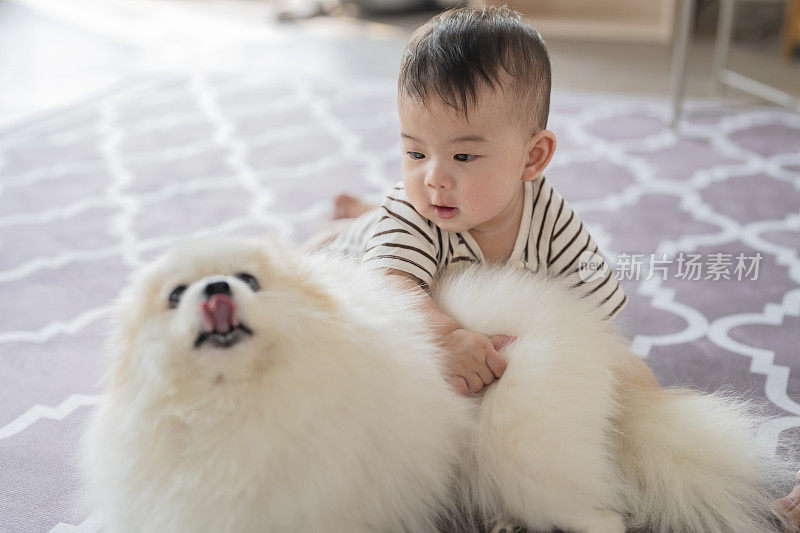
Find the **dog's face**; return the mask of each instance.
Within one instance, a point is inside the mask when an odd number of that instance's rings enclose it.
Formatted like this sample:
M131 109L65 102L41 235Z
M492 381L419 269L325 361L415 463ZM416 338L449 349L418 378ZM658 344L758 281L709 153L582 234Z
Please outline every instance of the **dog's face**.
M118 360L112 375L112 386L136 380L138 386L157 386L166 391L201 390L217 385L257 380L269 365L277 363L286 344L303 333L303 323L308 316L331 308L331 299L314 284L311 274L304 272L305 264L276 241L235 238L210 238L185 243L164 255L141 273L120 308L116 338Z

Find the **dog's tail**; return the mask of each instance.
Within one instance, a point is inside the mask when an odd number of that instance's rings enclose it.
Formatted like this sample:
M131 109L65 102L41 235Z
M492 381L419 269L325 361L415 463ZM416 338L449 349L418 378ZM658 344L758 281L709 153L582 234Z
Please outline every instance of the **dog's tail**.
M627 507L633 527L649 526L661 531L726 532L776 532L775 520L780 520L773 506L770 487L787 471L781 461L761 458L754 453L754 429L766 418L756 413L752 405L724 393L707 394L681 389L662 389L642 376L632 376L629 366L619 391L621 411L614 424L618 432L615 436Z

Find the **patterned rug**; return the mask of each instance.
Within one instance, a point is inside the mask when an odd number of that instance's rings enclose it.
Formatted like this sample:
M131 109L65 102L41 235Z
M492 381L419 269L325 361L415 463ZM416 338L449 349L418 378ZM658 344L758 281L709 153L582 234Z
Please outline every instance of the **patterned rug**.
M98 381L109 363L103 346L109 306L130 271L182 238L203 233L259 234L272 229L301 240L328 216L332 195L349 190L376 199L399 178L398 128L394 108L394 80L320 79L275 80L238 76L144 78L48 118L0 133L0 496L0 532L99 531L102 518L77 504L76 444L87 414L98 399ZM724 386L770 402L778 416L759 429L759 452L769 456L779 449L800 447L800 116L777 108L731 108L715 102L692 102L681 136L668 129L669 103L660 99L555 93L550 121L560 145L547 177L581 215L620 278L631 302L618 319L637 353L649 362L663 385L692 385L709 391Z

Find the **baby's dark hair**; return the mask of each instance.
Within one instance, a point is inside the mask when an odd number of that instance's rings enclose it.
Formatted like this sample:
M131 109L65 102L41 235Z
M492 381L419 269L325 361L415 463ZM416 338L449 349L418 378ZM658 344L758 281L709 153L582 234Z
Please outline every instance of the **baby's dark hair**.
M482 85L495 91L501 89L514 99L514 112L521 123L535 131L547 128L551 82L550 60L545 44L538 31L524 22L520 14L506 7L486 6L478 9L463 8L446 11L431 19L416 31L408 44L402 61L398 83L399 96L417 99L427 105L433 95L449 106L461 112L468 118L470 107L475 105Z

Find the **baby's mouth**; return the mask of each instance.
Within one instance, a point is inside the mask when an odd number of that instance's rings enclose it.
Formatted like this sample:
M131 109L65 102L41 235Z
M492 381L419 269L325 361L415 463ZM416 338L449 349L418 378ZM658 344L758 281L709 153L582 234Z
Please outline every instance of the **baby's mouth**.
M458 208L446 206L437 205L433 205L434 212L439 219L447 220L453 218L457 214Z
M212 343L215 347L226 348L232 346L247 336L252 335L252 331L238 320L236 306L232 298L224 294L214 294L201 303L201 312L203 320L204 330L200 332L195 342L196 348L207 342Z

